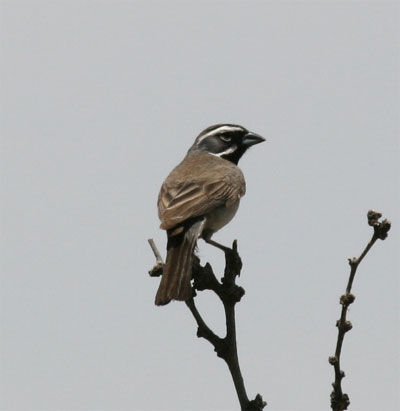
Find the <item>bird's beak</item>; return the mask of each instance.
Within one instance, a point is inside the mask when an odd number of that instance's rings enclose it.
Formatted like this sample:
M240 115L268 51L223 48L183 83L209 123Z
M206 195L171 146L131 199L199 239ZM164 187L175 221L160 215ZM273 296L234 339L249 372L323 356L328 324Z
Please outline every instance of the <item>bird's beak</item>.
M253 145L258 144L265 141L265 138L257 134L252 132L248 132L244 137L242 141L242 145L249 147Z

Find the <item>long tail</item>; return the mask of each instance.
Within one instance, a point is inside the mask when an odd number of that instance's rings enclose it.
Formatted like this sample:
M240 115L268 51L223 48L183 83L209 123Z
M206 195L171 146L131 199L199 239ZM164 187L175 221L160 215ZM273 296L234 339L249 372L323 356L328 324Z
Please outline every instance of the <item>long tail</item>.
M191 297L191 284L192 270L194 249L198 238L202 230L204 221L196 221L187 229L181 234L174 236L168 236L167 255L166 262L163 269L163 274L155 299L155 305L159 306L168 304L172 300L176 300L185 301Z

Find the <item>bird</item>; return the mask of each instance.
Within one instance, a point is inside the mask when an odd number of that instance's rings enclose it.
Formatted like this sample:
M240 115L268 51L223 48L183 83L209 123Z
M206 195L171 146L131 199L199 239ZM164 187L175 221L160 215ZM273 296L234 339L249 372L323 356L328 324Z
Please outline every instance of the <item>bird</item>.
M245 195L246 185L243 173L237 165L240 159L249 147L265 141L263 137L239 125L233 124L216 124L205 129L197 137L184 158L171 172L167 177L161 187L158 198L158 213L161 223L160 228L167 231L167 255L160 284L155 299L155 305L162 306L173 300L186 301L192 297L191 283L194 252L199 238L216 247L226 250L225 247L211 239L212 235L232 220L238 209L241 197Z

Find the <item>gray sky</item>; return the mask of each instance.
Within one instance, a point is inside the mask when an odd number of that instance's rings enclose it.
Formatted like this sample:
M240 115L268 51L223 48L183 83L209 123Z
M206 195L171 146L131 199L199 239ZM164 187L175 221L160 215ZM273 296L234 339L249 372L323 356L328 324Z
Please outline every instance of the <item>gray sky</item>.
M394 223L389 239L376 245L360 268L354 283L355 302L348 316L354 327L345 340L342 359L345 392L350 395L352 411L400 410L399 247L399 2L269 2L3 1L1 5L2 65L2 155L1 410L231 410L239 408L228 370L206 341L197 339L194 320L182 302L160 308L152 305L159 281L146 275L155 261L146 240L152 236L164 253L165 235L158 227L156 200L160 185L172 167L180 161L200 130L218 122L236 122L266 137L269 141L249 151L240 163L247 180L247 193L234 220L214 238L227 245L237 237L244 266L239 282L247 291L237 310L239 354L249 396L260 392L268 402L268 410L328 411L333 370L326 360L334 352L340 308L338 301L348 279L347 257L358 256L372 234L366 223L366 210L376 208ZM214 296L203 292L197 302L208 323L220 334L224 333L223 309ZM222 270L223 256L200 241L202 262L211 261L217 272Z

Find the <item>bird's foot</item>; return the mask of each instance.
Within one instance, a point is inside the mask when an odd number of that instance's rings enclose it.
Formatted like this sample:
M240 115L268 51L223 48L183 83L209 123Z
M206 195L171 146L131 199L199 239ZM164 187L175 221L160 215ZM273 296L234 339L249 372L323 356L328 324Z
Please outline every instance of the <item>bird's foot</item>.
M213 240L209 239L204 239L205 242L209 244L214 246L215 247L220 249L221 250L226 254L232 252L232 249L221 244Z

